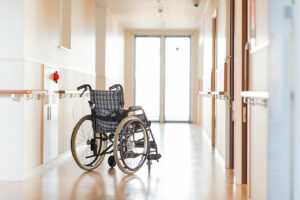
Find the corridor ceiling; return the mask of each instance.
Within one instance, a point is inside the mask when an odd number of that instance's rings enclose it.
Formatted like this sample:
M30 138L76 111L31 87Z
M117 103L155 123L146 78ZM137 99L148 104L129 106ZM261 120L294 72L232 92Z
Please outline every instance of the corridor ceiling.
M197 29L199 28L201 12L201 4L197 7L194 7L193 2L195 0L97 0L97 6L107 8L110 12L116 16L121 25L125 29ZM201 2L204 0L199 0Z

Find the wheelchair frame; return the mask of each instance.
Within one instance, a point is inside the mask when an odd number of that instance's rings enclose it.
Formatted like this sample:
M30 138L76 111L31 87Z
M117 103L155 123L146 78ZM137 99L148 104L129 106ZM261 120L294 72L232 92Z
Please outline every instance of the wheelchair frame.
M95 152L95 149L92 156L86 156L86 158L90 158L95 157L95 159L88 165L93 165L97 161L100 156L105 156L105 154L110 154L115 151L119 151L118 149L119 141L115 141L115 134L120 132L125 124L129 119L139 120L143 125L147 135L148 140L147 147L147 154L145 159L141 165L138 169L144 164L145 160L147 160L148 169L150 170L152 162L152 160L156 160L158 162L161 156L158 152L157 145L151 129L151 122L147 118L144 109L140 106L132 106L127 110L125 110L125 115L118 119L119 116L115 116L118 120L118 124L117 128L114 133L107 132L99 133L101 135L97 137L97 118L101 120L104 118L100 117L96 114L95 108L95 104L90 99L89 104L91 111L91 117L93 132L94 139L100 139L100 147L99 152ZM113 167L117 164L122 171L128 174L131 174L131 172L125 169L121 169L119 160L114 157L114 164L110 155L108 162L110 166ZM91 85L85 84L77 88L77 90L84 89L80 96L80 97L88 90L92 91ZM121 92L122 97L123 95L123 88L119 83L110 87L109 90L110 91L116 90ZM105 149L101 151L102 147L102 141L105 141ZM128 116L129 113L135 113L137 112L141 112L141 114L134 114ZM107 141L112 142L107 148ZM139 144L135 142L134 146L138 146ZM124 101L122 106L124 108ZM76 160L73 153L74 160ZM143 146L145 141L143 141ZM81 166L77 163L81 168Z

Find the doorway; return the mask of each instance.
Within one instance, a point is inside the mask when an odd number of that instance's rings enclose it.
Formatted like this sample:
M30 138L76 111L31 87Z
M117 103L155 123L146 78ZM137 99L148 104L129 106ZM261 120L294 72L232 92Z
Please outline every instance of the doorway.
M191 80L190 76L191 60L191 36L135 36L135 78L134 85L135 89L134 93L135 105L142 105L149 119L153 121L168 122L172 121L179 122L190 122L190 109L191 105L190 90Z

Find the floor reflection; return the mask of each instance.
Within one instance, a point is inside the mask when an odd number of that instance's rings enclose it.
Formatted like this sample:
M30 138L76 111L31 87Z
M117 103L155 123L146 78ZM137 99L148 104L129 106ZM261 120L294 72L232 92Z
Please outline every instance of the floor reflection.
M159 150L162 154L162 158L159 163L153 162L150 173L146 165L133 175L126 175L117 168L109 168L106 157L101 165L96 170L88 172L81 170L71 158L49 170L31 177L23 181L17 182L0 182L0 199L13 199L36 200L40 199L51 200L61 199L84 200L164 200L219 200L234 199L238 200L247 199L247 185L234 185L233 170L227 170L215 151L211 147L206 137L202 134L201 130L198 126L190 124L161 124L153 123L152 128L153 132L158 144Z
M89 199L106 199L105 185L102 177L101 173L94 171L88 171L90 172L85 172L76 180L72 189L71 198L72 199L76 200Z

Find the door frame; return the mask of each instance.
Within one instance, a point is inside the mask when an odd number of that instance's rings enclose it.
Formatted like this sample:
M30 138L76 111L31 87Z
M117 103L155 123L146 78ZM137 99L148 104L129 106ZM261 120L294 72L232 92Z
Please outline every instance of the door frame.
M249 39L248 32L248 1L244 1L242 4L242 45L243 49L242 64L242 91L248 91L249 89L249 50L248 37ZM248 114L247 115L248 110L247 103L246 103L242 101L241 106L242 104L242 158L242 183L247 184L248 182L248 130L248 118L247 120Z
M235 66L234 68L235 61L234 63L235 52L235 48L234 50L235 44L235 0L230 0L230 50L230 65L229 78L230 82L229 84L230 104L230 120L229 131L230 137L229 142L230 140L229 151L229 168L234 169L234 135L235 131L234 128L234 118L233 114L234 112L233 103L235 98L234 97L234 72Z
M132 62L132 71L131 69L132 83L131 85L132 89L132 95L131 93L132 104L135 105L135 95L136 91L135 84L136 80L135 79L135 71L136 67L135 60L136 53L135 45L136 45L135 41L136 37L160 37L161 50L160 57L160 83L161 87L160 94L160 111L159 122L191 122L196 120L194 109L196 102L193 95L195 92L195 85L198 83L193 83L196 81L195 74L197 77L197 73L193 73L195 70L197 62L195 58L198 54L195 48L195 44L198 40L195 36L197 35L198 31L183 31L181 30L177 31L130 31L130 36L132 40L131 44L133 49L131 57L132 59L131 64ZM190 89L189 96L190 100L189 107L189 121L166 121L165 118L165 39L168 37L190 37ZM130 85L126 84L127 88ZM127 66L124 68L128 68L128 64Z
M216 91L216 76L217 56L218 35L217 37L218 28L217 30L218 24L218 20L217 16L218 16L217 8L216 7L212 16L212 61L211 80L211 91ZM211 108L212 112L211 119L211 143L212 147L215 147L216 126L216 98L214 95L210 98L212 99L212 104Z

